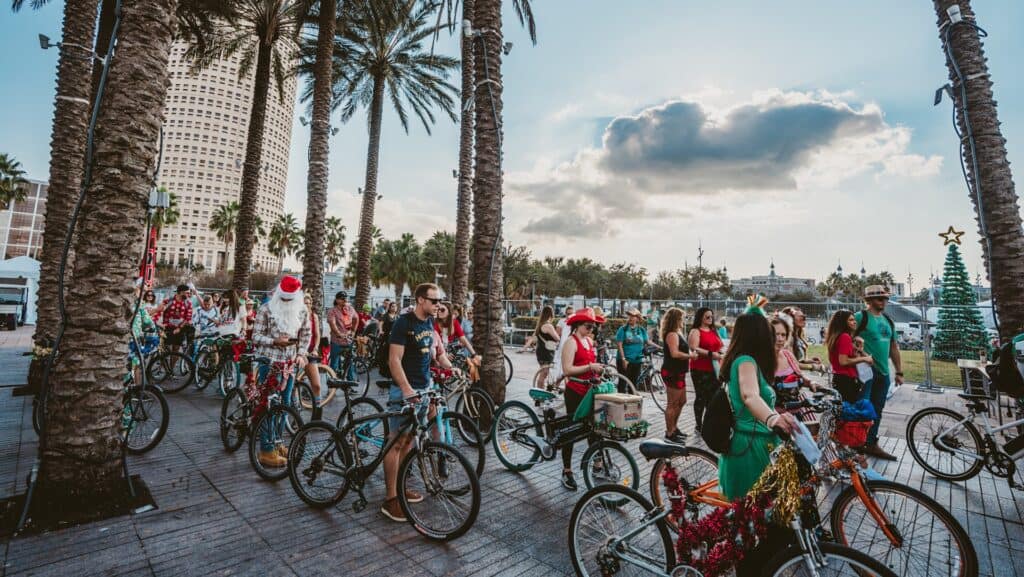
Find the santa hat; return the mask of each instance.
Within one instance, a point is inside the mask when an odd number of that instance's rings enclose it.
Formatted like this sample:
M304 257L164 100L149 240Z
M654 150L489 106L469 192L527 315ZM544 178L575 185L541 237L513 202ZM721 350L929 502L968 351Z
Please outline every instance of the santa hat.
M291 300L297 296L301 290L302 286L301 280L296 277L288 275L283 277L276 291L282 300Z

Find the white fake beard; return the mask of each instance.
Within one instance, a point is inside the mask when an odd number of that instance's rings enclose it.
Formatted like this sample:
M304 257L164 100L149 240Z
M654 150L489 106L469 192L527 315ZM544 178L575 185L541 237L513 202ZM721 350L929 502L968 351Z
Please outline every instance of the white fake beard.
M268 304L269 311L271 316L274 320L277 328L281 331L282 335L292 338L296 338L303 323L304 317L302 313L305 309L305 305L302 292L300 291L290 300L285 300L280 298L276 293Z

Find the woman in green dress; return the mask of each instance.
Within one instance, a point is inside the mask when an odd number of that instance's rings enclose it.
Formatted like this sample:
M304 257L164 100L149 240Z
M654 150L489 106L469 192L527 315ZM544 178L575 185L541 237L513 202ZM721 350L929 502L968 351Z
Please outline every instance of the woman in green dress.
M768 465L770 450L780 442L772 430L775 426L789 434L798 425L791 414L778 414L774 409L775 393L764 375L775 375L776 361L773 331L761 308L753 303L745 313L736 318L729 348L722 362L720 377L728 382L728 393L737 424L729 452L719 456L719 482L722 493L729 501L744 498Z

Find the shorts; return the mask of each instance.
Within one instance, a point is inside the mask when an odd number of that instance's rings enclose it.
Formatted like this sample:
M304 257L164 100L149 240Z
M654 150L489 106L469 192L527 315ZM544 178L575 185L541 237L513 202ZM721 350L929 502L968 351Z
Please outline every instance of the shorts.
M173 347L180 346L185 338L192 334L193 330L191 326L186 325L182 327L180 331L176 333L173 332L173 327L168 327L166 330L164 340L166 346Z
M685 390L686 386L686 372L674 373L664 369L660 371L662 378L665 383L666 387L681 390Z
M396 384L392 384L389 389L388 398L386 409L389 412L400 411L405 405L404 398L401 388ZM409 419L409 415L395 416L390 417L388 422L390 434L395 434ZM419 388L414 387L414 391L423 391L429 388L429 383L427 387Z

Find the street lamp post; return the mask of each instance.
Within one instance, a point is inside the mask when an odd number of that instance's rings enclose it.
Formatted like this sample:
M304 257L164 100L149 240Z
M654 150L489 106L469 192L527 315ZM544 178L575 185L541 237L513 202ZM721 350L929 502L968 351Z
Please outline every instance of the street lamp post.
M539 279L535 274L530 277L531 293L531 314L536 317L536 286Z

